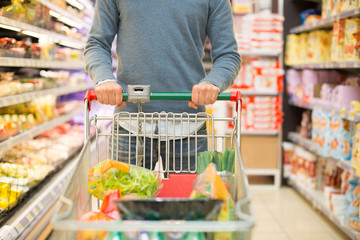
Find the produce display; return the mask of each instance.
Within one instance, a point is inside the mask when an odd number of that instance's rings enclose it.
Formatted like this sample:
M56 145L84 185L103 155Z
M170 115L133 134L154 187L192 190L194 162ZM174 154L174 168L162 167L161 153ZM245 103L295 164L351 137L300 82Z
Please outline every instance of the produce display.
M71 61L83 61L83 54L82 50L73 49L64 47L60 47L53 43L46 41L41 41L38 43L33 43L26 41L17 40L13 38L0 38L0 57L5 57L26 58L46 60Z
M0 97L7 96L46 89L64 86L71 86L83 84L86 74L81 72L79 73L71 73L67 71L45 71L43 70L39 73L41 77L27 77L25 78L20 75L19 76L12 72L0 72Z
M70 27L59 21L57 21L57 16L61 14L54 14L52 10L39 3L35 0L28 0L24 1L18 0L13 0L9 3L10 5L2 7L0 11L0 16L6 17L8 18L26 23L60 33L79 40L83 39L84 37L83 33L74 28L70 26ZM85 16L82 14L77 12L75 13L69 5L67 10L74 13L78 17ZM65 0L55 2L60 2L66 5Z
M37 125L45 122L50 120L59 115L67 113L81 106L81 102L76 101L60 103L56 103L56 97L51 95L46 96L37 98L32 101L27 103L23 103L6 107L0 108L0 140L4 140L18 133L28 130L33 127Z
M12 208L22 200L25 193L37 185L56 169L79 149L80 149L83 143L83 127L79 125L74 125L66 123L46 132L34 139L18 145L12 149L1 153L0 158L0 216Z

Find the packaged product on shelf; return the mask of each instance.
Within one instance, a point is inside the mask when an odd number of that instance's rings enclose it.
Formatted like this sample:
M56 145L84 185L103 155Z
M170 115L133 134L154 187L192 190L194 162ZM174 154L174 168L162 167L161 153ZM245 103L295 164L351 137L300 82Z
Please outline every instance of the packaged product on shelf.
M332 0L322 0L322 11L321 15L323 19L330 17L331 17L332 9Z
M331 7L332 5L331 15L333 16L339 14L341 12L342 4L343 0L332 0Z
M341 19L337 21L334 21L333 28L332 36L331 53L331 60L334 61L339 61L343 60L344 50L344 41L345 37L344 32L344 19Z
M295 65L300 63L300 50L299 52L300 39L298 35L294 34L291 34L287 35L286 45L285 56L285 64L290 66L291 65Z
M310 111L306 111L302 113L302 118L300 126L300 135L304 138L311 138L312 125L311 120L311 115Z
M307 189L311 190L315 190L317 187L317 178L316 174L317 164L317 157L313 154L307 151L302 148L297 146L294 150L294 154L292 162L291 179L292 179L300 185Z
M354 136L353 139L353 144L351 160L352 160L352 167L356 170L356 174L359 175L360 175L360 123L357 123Z
M342 6L341 8L341 12L343 12L351 10L357 8L359 5L359 0L343 0Z
M307 62L313 63L317 63L326 62L330 61L331 45L331 32L329 31L317 30L319 31L314 31L309 33L307 43L308 41L307 56Z
M308 38L309 34L307 33L303 33L299 35L300 43L299 48L300 56L300 60L299 64L302 64L307 63L308 59L308 51L309 47L308 42Z
M350 105L351 101L360 101L360 87L356 86L351 86L337 85L332 92L332 105L337 109L345 108L346 109L350 109Z
M360 30L360 19L356 18L347 18L349 19L345 19L344 28L344 32L345 36L344 41L344 59L347 60L359 60L359 52L355 47L357 43L356 39L353 35Z
M284 177L286 178L290 177L291 173L292 159L293 158L295 145L289 142L283 142L282 145L283 149L284 163L283 168L284 166L283 173Z

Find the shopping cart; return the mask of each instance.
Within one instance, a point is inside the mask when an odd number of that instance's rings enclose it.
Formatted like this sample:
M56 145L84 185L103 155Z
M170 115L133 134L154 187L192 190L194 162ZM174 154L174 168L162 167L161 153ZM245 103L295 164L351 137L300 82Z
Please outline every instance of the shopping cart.
M191 93L150 93L149 87L139 86L128 86L127 93L123 93L124 100L139 103L139 113L120 112L110 116L89 116L91 108L91 101L96 100L95 91L88 91L85 98L85 143L79 157L78 166L74 170L68 185L61 199L58 212L53 221L53 232L50 239L77 239L78 231L140 232L161 232L165 233L174 232L182 233L191 232L208 232L207 236L212 238L214 232L236 232L236 240L245 239L250 239L251 230L254 225L254 218L251 206L249 189L240 154L240 121L241 97L240 92L224 93L219 93L218 100L233 101L237 104L237 116L229 118L215 118L211 114L203 113L192 114L188 113L177 114L173 113L142 113L142 104L151 100L191 100ZM226 147L235 148L235 164L233 189L232 194L235 201L236 221L139 221L87 222L81 222L77 220L85 211L99 209L99 201L90 195L87 184L88 172L94 164L105 159L119 159L120 155L130 162L136 160L136 164L144 165L150 163L147 167L164 175L163 186L159 196L164 197L188 197L192 188L192 183L197 175L197 167L198 143L202 142L206 139L206 151L224 151ZM226 125L230 120L235 128L228 133L216 133L216 125L222 123ZM118 150L117 143L120 137L128 140L126 148L131 151ZM207 127L206 132L192 134L191 128L200 126L206 123ZM90 126L95 127L95 141L91 142ZM111 131L99 131L107 125L111 125ZM126 127L129 131L119 131L119 125ZM190 155L190 144L195 146ZM162 159L163 167L159 166L159 159ZM175 164L175 157L182 164ZM178 139L180 143L176 145L174 139ZM130 148L136 146L135 150Z

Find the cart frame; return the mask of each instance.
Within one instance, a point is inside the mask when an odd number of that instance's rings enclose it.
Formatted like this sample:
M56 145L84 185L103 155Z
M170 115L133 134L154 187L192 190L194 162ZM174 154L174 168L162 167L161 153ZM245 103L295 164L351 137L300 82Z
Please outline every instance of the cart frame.
M109 137L114 137L114 131L110 134L100 133L100 128L98 122L105 121L111 121L114 130L114 124L122 113L111 116L95 116L90 117L91 102L97 99L94 91L89 91L84 99L85 105L85 139L84 146L79 156L78 165L73 171L72 177L68 184L59 204L57 213L52 222L54 231L50 238L57 239L71 239L76 236L77 232L88 230L94 231L139 232L238 232L239 239L250 240L252 226L254 226L255 220L250 202L251 201L249 187L241 159L240 147L241 111L242 102L240 92L223 93L219 95L218 100L230 100L236 102L237 108L237 116L233 118L215 118L209 114L182 114L178 115L168 112L165 119L157 113L158 120L174 120L175 115L178 122L182 115L193 121L205 121L209 123L233 121L234 125L234 129L230 136L217 136L212 128L211 136L207 135L208 139L212 139L210 144L208 141L208 147L215 150L217 139L223 139L225 147L225 139L230 139L231 144L235 149L235 194L234 198L235 202L236 221L162 221L160 225L158 221L136 221L92 222L81 222L77 219L87 210L91 210L99 206L99 202L89 194L87 187L87 174L93 164L100 160L100 153L102 150L106 156L109 152L107 147L103 148L98 147L103 143L107 146ZM191 100L191 93L151 93L154 99L187 100ZM143 121L148 120L143 112L133 114L127 113L128 119L134 117L138 121ZM91 143L90 126L92 125L95 129L95 145ZM134 137L150 137L145 133L143 134L138 132ZM124 93L124 99L126 100L128 95ZM176 137L183 137L182 133ZM169 172L169 169L165 169L164 172ZM179 171L171 171L175 174ZM164 136L160 134L156 137ZM102 137L106 141L101 141ZM141 102L139 104L141 108Z

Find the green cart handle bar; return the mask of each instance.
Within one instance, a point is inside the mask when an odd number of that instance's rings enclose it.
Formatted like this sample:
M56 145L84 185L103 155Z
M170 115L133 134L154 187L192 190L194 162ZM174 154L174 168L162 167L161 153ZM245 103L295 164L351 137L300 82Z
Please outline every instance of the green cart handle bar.
M191 92L153 92L151 93L150 94L150 100L191 100ZM242 102L241 93L240 91L230 91L232 92L221 93L218 95L217 100L220 101L230 101L238 103L238 101ZM88 90L86 93L84 100L88 100L89 112L91 109L91 101L96 101L97 99L96 93L95 90ZM128 97L128 96L127 92L123 92L123 100L127 101Z

